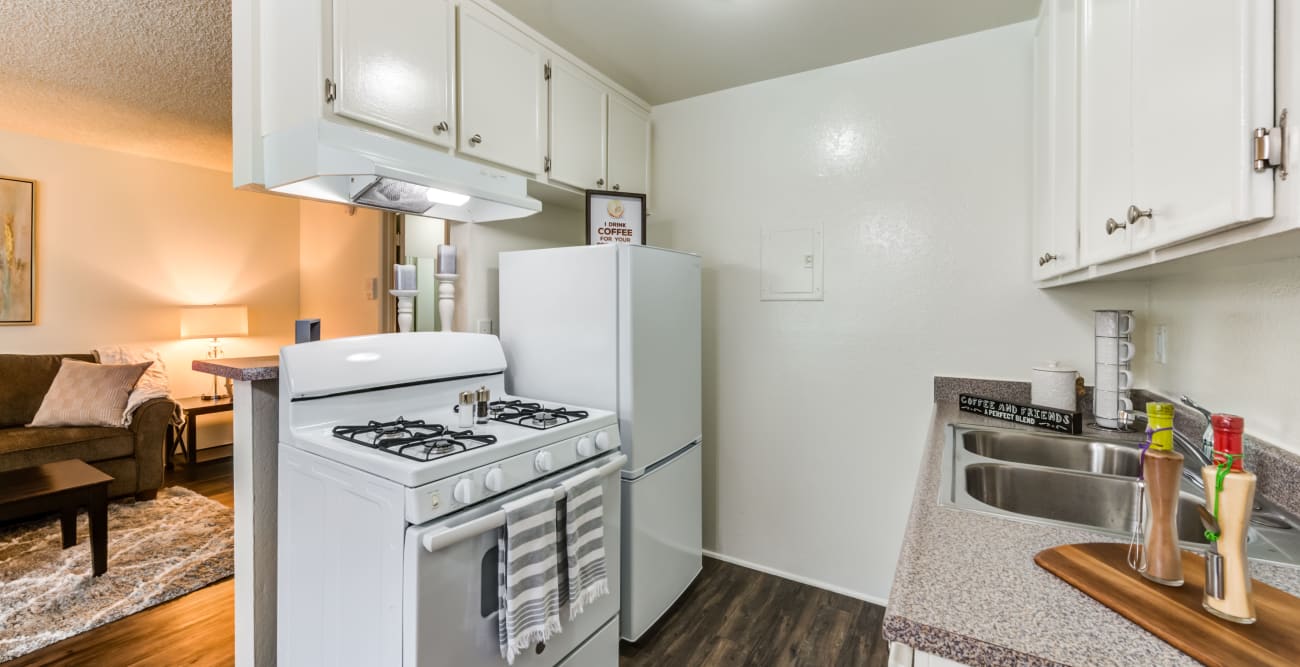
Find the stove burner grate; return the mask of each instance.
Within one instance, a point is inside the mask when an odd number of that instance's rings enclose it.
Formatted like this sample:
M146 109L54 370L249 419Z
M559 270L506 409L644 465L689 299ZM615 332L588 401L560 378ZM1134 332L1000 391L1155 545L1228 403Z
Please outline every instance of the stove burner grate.
M408 420L401 417L389 422L371 421L364 425L342 425L334 427L332 432L335 437L360 445L416 461L425 462L464 451L470 448L470 443L481 445L493 444L498 439L491 435L476 435L470 430L456 431L439 424L428 424L421 420Z
M547 407L537 403L527 403L519 400L493 401L489 407L493 420L539 430L544 430L579 421L588 417L589 412L558 407Z

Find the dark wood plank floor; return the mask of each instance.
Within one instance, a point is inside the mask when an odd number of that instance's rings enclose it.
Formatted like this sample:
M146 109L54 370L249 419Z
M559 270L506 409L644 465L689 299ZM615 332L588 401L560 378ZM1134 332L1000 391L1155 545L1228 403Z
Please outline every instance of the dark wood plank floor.
M882 667L887 664L887 645L880 633L884 610L876 605L708 558L701 576L661 622L636 645L623 644L619 667L808 666ZM4 664L8 667L43 665L94 665L98 667L203 665L222 666L233 665L233 579L227 579L185 596L55 644ZM168 474L167 483L184 486L233 507L233 479L229 461L198 464L190 469L178 462L177 470Z
M888 658L887 642L881 636L884 608L870 603L720 561L706 558L701 576L667 615L637 644L622 644L620 667L788 666L831 667L884 667Z

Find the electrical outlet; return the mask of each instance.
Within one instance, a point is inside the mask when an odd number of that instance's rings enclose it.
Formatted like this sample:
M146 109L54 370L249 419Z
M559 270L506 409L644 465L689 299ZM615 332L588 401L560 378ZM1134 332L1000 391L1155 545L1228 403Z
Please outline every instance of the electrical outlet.
M490 319L482 319L477 321L477 332L481 334L492 334L494 322Z
M1166 324L1161 324L1156 327L1155 336L1154 349L1155 361L1160 364L1167 364L1167 358L1168 334L1168 328Z

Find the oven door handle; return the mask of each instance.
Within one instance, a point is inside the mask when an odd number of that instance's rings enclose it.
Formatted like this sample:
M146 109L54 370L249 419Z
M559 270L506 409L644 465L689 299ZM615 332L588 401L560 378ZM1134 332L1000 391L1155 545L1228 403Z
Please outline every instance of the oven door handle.
M505 525L505 512L500 510L485 516L439 531L429 533L422 538L422 545L428 552L436 552L450 545L485 532ZM605 476L621 470L627 459L625 455L621 453L597 469L600 476ZM557 501L564 496L563 486L558 486L553 489L553 496Z

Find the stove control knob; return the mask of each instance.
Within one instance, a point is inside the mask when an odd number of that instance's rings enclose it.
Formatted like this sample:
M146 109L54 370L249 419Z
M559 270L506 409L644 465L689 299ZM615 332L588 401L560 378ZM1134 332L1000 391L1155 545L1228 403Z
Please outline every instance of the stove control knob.
M495 493L503 490L505 485L504 473L500 467L495 467L488 471L485 477L484 484L488 491Z
M458 481L453 490L453 496L456 501L462 504L469 504L475 501L476 497L475 492L475 485L473 480L466 478Z
M579 456L584 458L592 456L597 452L592 438L588 436L582 436L577 443L577 451Z
M602 431L595 436L595 443L598 450L602 452L607 451L612 445L611 437L608 432Z
M538 472L547 473L553 470L554 466L554 462L552 454L546 450L537 454L534 462L535 468Z

